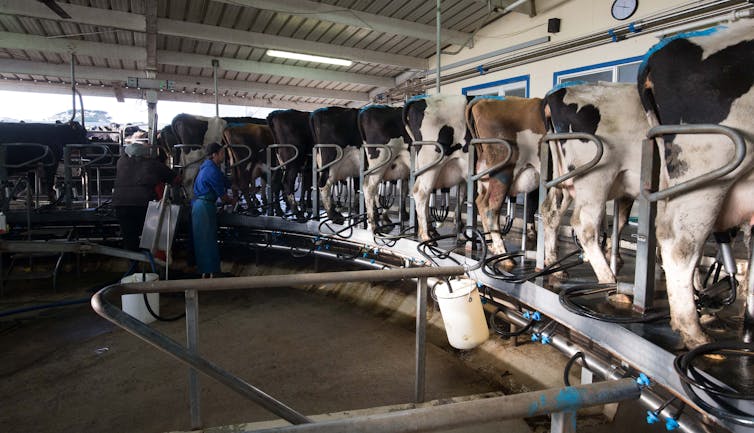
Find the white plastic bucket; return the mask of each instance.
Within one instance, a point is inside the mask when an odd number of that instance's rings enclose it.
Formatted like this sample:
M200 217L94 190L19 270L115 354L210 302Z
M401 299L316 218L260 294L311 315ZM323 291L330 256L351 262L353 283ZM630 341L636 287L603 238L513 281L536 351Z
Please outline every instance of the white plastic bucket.
M124 312L132 316L146 324L153 322L157 319L150 313L145 304L143 294L128 294L122 296L122 308ZM153 273L137 273L128 276L121 279L120 283L131 283L147 281L154 281L158 280L159 276ZM148 293L147 297L149 304L153 312L159 316L159 293Z
M465 350L474 348L488 339L489 334L480 297L475 282L471 280L465 279L463 280L451 280L452 294L446 283L438 284L435 288L435 293L440 309L449 343L455 348Z

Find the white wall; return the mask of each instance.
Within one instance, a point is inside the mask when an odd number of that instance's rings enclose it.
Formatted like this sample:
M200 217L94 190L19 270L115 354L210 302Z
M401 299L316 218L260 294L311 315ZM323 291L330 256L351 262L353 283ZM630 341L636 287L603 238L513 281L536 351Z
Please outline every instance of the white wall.
M702 3L698 1L664 0L640 0L638 10L629 20L617 21L610 14L612 0L536 0L538 15L533 18L519 13L511 13L480 30L475 38L475 46L456 55L441 55L442 64L453 63L549 35L552 39L548 43L524 50L526 51L579 38L586 35L622 26L658 13L677 9L681 6ZM611 43L573 53L562 55L538 62L481 75L462 81L441 86L442 93L457 94L465 87L502 80L523 75L530 75L530 97L541 97L552 88L554 72L643 55L659 40L651 33L641 34L615 43ZM554 34L547 34L547 22L549 18L561 18L561 32ZM442 76L475 67L479 64L488 64L498 59L492 58L442 72ZM428 62L434 68L436 61L434 55ZM498 58L508 57L512 54L507 54ZM433 88L427 93L434 93Z

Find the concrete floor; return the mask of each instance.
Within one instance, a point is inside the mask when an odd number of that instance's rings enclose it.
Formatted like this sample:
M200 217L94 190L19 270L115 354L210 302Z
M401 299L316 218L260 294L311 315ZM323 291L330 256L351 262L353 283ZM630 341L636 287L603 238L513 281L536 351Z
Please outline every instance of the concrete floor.
M410 284L393 288L402 296L389 295L388 288L372 286L368 296L356 300L349 295L366 289L353 285L317 290L284 289L206 293L200 295L200 351L209 359L305 414L323 414L411 402L413 393L414 345L413 318L407 317L413 308L404 296L412 291ZM103 320L85 304L0 318L0 425L3 432L98 432L107 431L156 432L189 429L187 367ZM497 391L518 392L561 385L564 357L549 347L531 343L515 347L509 342L493 338L478 350L462 352L451 349L436 326L428 330L427 400ZM203 425L210 427L273 419L271 414L209 379L202 377ZM81 277L64 275L58 294L45 286L11 285L0 300L0 312L49 300L81 297L85 288L121 275L92 268ZM631 431L659 432L665 429L644 424L638 405L622 405L615 424L600 424L600 416L580 419L578 432L593 433ZM545 420L516 420L462 431L467 432L503 431L512 433L549 430ZM184 343L186 326L182 321L153 323L154 328ZM178 313L183 309L182 297L162 296L162 315ZM278 263L290 272L305 272L312 263L288 258ZM251 264L232 268L237 274L279 273L280 267L262 271ZM439 314L431 311L430 323L439 321ZM400 307L387 308L391 302Z

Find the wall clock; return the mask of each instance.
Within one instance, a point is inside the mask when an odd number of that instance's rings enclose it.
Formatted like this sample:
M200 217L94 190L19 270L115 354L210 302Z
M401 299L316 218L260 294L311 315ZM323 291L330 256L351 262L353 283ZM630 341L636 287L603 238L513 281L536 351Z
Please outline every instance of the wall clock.
M638 8L638 0L614 0L611 9L611 13L613 17L617 20L623 20L627 19L633 15Z

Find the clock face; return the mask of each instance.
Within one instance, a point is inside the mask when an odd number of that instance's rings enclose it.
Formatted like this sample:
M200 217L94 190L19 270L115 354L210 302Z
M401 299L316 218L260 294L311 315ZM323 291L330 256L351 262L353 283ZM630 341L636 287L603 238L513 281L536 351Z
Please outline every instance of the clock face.
M623 20L627 19L633 15L636 11L638 7L638 0L615 0L612 5L611 12L613 17L618 20Z

